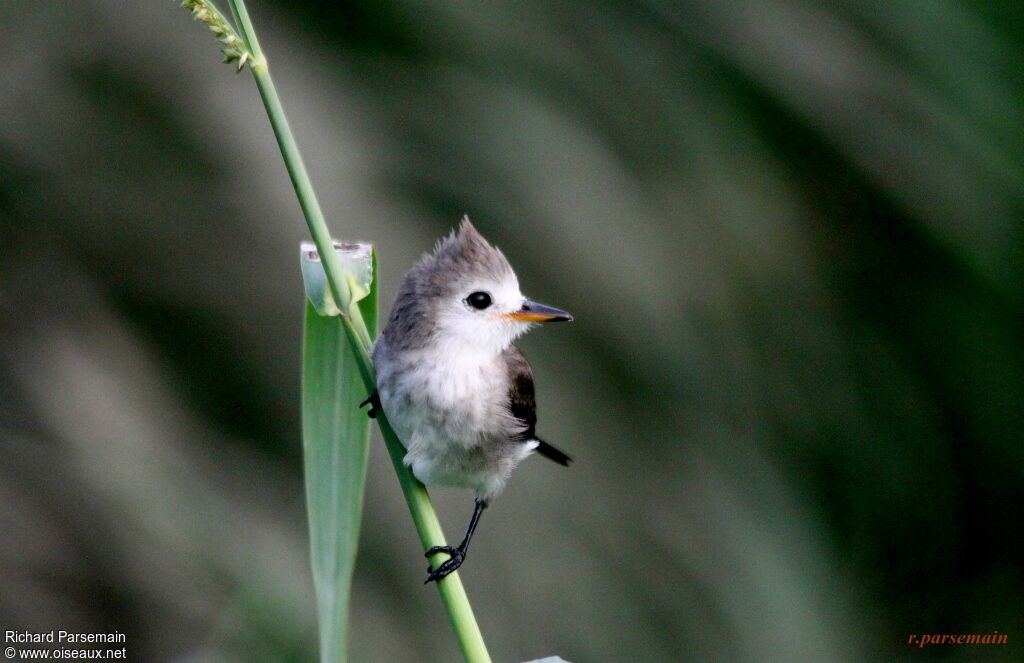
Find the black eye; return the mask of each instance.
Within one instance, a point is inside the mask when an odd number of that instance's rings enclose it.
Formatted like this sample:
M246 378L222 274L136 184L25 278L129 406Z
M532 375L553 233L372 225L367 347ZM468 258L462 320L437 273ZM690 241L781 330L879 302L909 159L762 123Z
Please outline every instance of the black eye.
M471 293L466 299L467 303L474 308L481 310L488 308L492 303L491 297L487 292L478 292Z

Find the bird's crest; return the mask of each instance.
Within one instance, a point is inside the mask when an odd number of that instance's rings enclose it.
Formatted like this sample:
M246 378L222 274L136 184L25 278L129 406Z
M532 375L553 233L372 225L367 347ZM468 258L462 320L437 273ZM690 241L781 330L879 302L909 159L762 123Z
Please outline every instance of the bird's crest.
M464 215L458 229L439 241L431 255L425 257L424 266L429 266L432 271L443 272L450 274L481 275L491 276L496 282L515 276L512 268L505 256L479 233L470 221L468 215Z
M464 297L469 294L468 288L482 287L488 289L504 286L518 292L518 282L511 266L503 254L487 242L473 226L467 217L463 217L460 227L438 242L433 252L425 255L407 274L398 294L384 335L393 348L417 348L433 342L438 331L438 321L440 313L451 309L452 297ZM518 325L506 325L509 329L518 330Z

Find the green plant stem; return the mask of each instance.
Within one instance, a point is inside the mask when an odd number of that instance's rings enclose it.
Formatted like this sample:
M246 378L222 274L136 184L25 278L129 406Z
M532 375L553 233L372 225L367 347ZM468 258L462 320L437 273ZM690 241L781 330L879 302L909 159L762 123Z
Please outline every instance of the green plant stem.
M405 449L383 412L379 411L376 418L417 531L425 550L438 545L444 545L445 537L425 486L413 476L403 461ZM454 572L436 583L440 594L456 633L466 661L473 663L489 663L491 660L458 572ZM368 390L374 390L373 366L368 350L359 346L355 355ZM342 320L350 339L356 345L356 333L347 320ZM440 553L434 556L435 564L447 558L446 554Z
M237 18L240 34L250 48L252 59L250 66L312 237L320 255L332 294L343 313L341 321L355 352L361 375L369 394L375 389L375 375L370 353L372 343L360 312L352 305L350 291L323 215L270 74L268 62L261 49L243 0L230 0L233 14ZM378 413L377 420L424 549L445 545L444 535L426 489L411 473L402 461L405 450L383 413ZM490 657L461 580L456 571L436 583L466 660L470 663L490 663ZM446 558L443 553L435 556L435 561Z

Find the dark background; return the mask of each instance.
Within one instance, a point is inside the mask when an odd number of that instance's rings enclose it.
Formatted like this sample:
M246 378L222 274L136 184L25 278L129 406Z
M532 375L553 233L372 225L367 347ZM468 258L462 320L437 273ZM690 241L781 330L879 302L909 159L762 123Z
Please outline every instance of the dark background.
M556 653L571 661L1020 660L1024 655L1024 446L1024 164L1024 6L1017 2L767 0L615 3L332 3L251 1L250 9L334 234L377 244L385 314L404 270L465 214L513 261L528 296L572 310L576 323L533 332L522 343L538 374L540 433L579 460L569 471L539 460L526 461L484 520L462 574L495 661L522 661ZM9 2L0 25L0 629L124 631L132 660L312 661L317 641L300 470L299 373L302 297L297 247L306 230L251 77L219 64L215 42L176 2ZM421 585L425 563L387 456L374 440L351 624L353 661L456 661L457 648L434 588ZM909 634L996 632L1009 634L1008 646L912 648ZM466 491L433 491L449 537L460 535L472 505Z

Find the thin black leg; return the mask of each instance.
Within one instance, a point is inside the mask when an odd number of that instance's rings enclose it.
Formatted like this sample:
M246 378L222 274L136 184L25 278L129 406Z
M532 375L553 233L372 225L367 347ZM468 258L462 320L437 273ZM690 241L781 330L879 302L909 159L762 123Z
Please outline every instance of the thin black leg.
M367 413L368 417L375 418L381 407L379 396L377 390L375 390L367 399L360 403L358 407L361 408L368 404L371 406Z
M429 557L437 553L447 553L451 558L443 562L436 570L432 570L432 566L428 568L428 576L425 583L440 580L460 567L464 561L470 541L477 527L483 511L487 506L486 501L476 500L473 514L463 540L457 547L445 546L435 546L424 554Z

